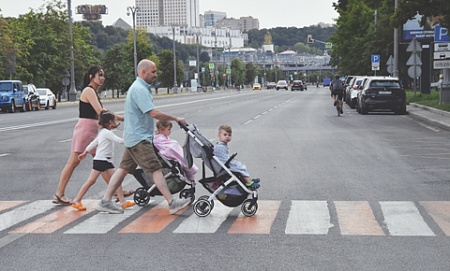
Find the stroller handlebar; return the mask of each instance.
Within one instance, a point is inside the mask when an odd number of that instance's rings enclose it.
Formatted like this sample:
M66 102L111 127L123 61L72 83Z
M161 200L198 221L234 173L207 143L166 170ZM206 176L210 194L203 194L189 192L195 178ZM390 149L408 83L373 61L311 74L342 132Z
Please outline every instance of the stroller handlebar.
M190 129L187 127L188 126L183 123L184 122L179 121L178 123L180 127L181 128L185 130L186 131L188 131Z

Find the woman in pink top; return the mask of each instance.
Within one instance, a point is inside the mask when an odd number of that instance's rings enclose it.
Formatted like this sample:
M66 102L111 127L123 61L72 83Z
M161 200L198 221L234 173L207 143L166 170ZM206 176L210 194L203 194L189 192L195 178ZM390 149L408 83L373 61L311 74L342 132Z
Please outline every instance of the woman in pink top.
M184 155L183 150L179 144L176 140L169 139L169 135L171 134L172 125L171 121L162 121L158 120L156 124L157 131L154 136L153 143L160 152L162 156L168 159L178 161L182 166L185 172L186 178L190 181L195 181L195 175L199 169L194 164L191 168L187 168L186 162L184 160Z

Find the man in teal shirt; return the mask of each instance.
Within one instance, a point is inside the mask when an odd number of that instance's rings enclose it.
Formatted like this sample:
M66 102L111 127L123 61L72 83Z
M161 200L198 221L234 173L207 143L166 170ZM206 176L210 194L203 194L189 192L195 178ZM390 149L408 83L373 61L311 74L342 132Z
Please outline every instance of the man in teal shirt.
M145 173L151 172L154 181L157 187L169 204L169 210L170 214L174 214L181 209L185 208L190 202L190 199L173 199L172 195L169 190L161 169L162 167L155 153L152 143L154 132L154 119L163 120L167 120L186 123L185 119L168 114L156 109L153 104L153 96L151 90L151 84L157 76L156 66L152 61L144 59L137 66L138 76L133 84L129 88L125 102L124 139L125 150L119 167L111 178L105 195L96 207L98 211L113 213L123 213L123 209L121 209L111 201L114 192L122 183L125 177L129 173L133 173L137 166L141 167Z

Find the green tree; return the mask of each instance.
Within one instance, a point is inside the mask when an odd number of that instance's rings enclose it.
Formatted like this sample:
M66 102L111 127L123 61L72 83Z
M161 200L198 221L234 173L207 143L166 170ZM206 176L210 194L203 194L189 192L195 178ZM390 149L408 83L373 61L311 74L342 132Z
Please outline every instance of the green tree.
M158 69L159 72L158 79L160 83L161 81L162 87L166 87L169 94L169 89L173 87L174 83L174 69L173 52L170 50L163 50L157 55L160 63ZM180 67L178 60L176 63L176 67L177 75L176 73L177 81L178 86L182 80L183 72Z
M105 70L106 79L104 84L104 88L107 89L117 90L117 97L119 97L119 92L123 93L128 90L131 85L135 79L134 72L134 60L130 60L129 54L127 52L124 44L118 44L107 50L105 54L105 58L103 66ZM113 94L114 97L114 91Z
M408 20L413 18L418 13L422 15L421 24L422 26L426 24L426 20L433 17L437 20L442 27L450 28L450 1L444 0L424 0L406 1L402 0L404 1L399 1L397 9L395 13L391 18L392 26L398 27L407 22Z
M245 71L243 68L242 62L238 59L234 58L232 61L231 66L231 76L232 84L235 85L237 84L242 85L244 82L245 75Z
M251 63L246 63L245 66L245 73L244 84L251 84L253 83L255 78L257 74L257 67Z

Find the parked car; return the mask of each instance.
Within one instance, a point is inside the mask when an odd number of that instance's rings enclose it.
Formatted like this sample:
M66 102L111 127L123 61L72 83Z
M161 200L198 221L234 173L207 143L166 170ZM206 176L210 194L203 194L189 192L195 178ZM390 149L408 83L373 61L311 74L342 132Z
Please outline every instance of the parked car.
M50 106L54 109L56 109L56 98L52 91L50 89L46 88L38 88L37 91L40 97L40 106L45 108L45 110L48 110Z
M285 88L283 89L288 90L288 85L286 81L285 80L281 80L277 82L276 86L276 90L278 90L282 88Z
M406 114L406 95L405 91L402 87L398 78L388 77L369 77L364 84L358 96L358 112L362 114L366 114L371 111L382 109L385 110L387 109L392 111L396 114Z
M22 87L22 82L18 80L2 80L0 83L0 107L2 112L7 112L14 113L16 110L18 107L22 113L26 110L26 104L24 99L24 95Z
M23 85L23 91L26 103L26 110L29 111L34 110L32 109L39 110L40 108L40 97L35 86L36 85L30 84L26 85Z
M266 87L267 89L271 89L275 88L276 84L275 82L267 82Z
M302 80L294 80L291 84L291 91L298 90L304 91L302 90L306 89L306 85L304 84Z
M258 89L256 90L261 90L261 84L257 83L254 83L253 86L252 90L253 88L253 90Z
M362 85L364 77L360 76L356 76L354 77L353 77L345 90L346 90L345 96L346 98L345 100L348 105L353 109L356 107L357 103L357 98L359 90L359 86Z

